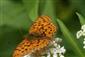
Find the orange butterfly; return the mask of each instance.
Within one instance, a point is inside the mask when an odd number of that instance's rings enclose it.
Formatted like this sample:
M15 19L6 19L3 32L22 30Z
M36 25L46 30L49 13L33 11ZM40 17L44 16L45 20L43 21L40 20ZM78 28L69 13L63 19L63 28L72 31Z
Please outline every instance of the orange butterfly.
M46 16L42 16L40 17L34 22L29 30L29 34L35 36L35 39L29 40L26 38L18 45L13 54L13 57L23 57L24 55L31 54L36 54L34 55L41 53L43 52L41 51L45 51L42 49L46 49L50 43L51 41L52 36L53 36L56 31L56 27L52 22L50 18L51 17ZM36 36L39 36L39 38L36 38ZM38 57L38 56L37 55L37 57Z
M38 18L32 25L29 31L29 35L30 34L34 36L40 36L45 37L52 38L52 37L56 31L56 27L52 22L51 18L47 16L42 16Z

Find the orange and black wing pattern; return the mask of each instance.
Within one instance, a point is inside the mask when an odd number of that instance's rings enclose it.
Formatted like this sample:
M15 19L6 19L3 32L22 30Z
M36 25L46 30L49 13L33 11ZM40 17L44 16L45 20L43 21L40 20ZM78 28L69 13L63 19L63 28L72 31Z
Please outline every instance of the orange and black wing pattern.
M25 55L35 53L36 51L40 51L42 49L47 47L50 41L49 40L45 38L40 39L36 39L31 41L29 41L26 37L16 48L13 54L13 57L23 57Z
M29 47L29 49L28 48L30 45L31 44L29 40L26 38L16 47L15 51L14 49L13 57L21 57L30 52L31 51ZM29 52L28 53L28 51L29 51Z
M35 35L39 36L51 38L54 34L56 31L56 27L52 22L51 18L47 16L42 16L38 18L36 18L38 19L34 22L30 28L29 33L30 34L34 36L37 36Z

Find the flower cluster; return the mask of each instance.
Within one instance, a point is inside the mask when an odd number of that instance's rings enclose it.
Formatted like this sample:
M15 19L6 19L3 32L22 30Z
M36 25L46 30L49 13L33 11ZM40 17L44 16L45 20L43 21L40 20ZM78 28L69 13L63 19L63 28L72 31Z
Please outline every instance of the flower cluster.
M66 50L63 45L62 48L59 43L63 40L59 38L54 38L56 39L52 42L53 46L53 47L50 48L48 53L47 57L51 57L51 55L52 53L52 57L59 57L57 56L61 57L64 57L64 52L65 54Z
M81 30L79 30L76 34L78 40L81 36L85 37L85 30L85 25L82 25ZM85 48L85 38L84 39L83 44L84 44L83 48Z

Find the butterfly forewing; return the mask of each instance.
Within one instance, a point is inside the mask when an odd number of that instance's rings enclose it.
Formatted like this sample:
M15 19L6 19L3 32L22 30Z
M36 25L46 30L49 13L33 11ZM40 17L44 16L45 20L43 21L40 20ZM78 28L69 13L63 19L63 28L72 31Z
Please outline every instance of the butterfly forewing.
M56 27L52 22L51 18L47 16L42 16L38 18L32 25L29 31L29 34L36 36L36 35L50 38L53 36L56 31Z

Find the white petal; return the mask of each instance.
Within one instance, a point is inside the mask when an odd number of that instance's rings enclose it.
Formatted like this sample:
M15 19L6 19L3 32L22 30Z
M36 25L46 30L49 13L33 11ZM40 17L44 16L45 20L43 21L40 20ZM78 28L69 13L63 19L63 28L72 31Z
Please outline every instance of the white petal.
M85 30L85 25L82 25L81 29L84 30Z
M61 46L59 45L57 47L59 50Z
M50 57L51 54L48 52L47 57Z
M60 57L65 57L62 55L60 55Z
M60 53L59 56L61 57L65 57Z
M55 54L54 52L53 57L58 57L56 53Z
M62 39L57 37L56 39L55 37L55 41L58 42L62 42Z
M83 41L83 44L85 44L85 41Z
M62 52L60 53L65 53L66 51L67 50L63 47L65 46L61 47L60 51Z
M82 35L82 34L83 33L81 29L80 31L78 31L76 35L77 37L78 40Z
M85 46L82 47L85 49Z

